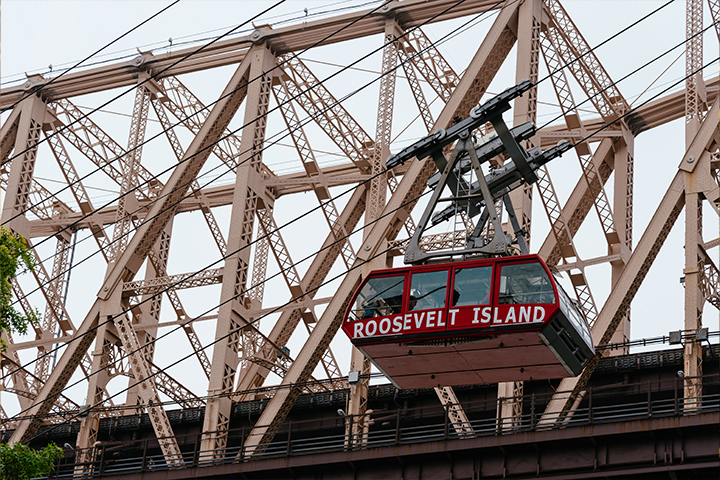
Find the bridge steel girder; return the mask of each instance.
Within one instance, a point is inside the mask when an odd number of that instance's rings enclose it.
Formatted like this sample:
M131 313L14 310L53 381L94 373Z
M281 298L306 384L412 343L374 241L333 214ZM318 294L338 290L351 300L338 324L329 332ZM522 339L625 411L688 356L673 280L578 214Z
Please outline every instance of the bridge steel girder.
M100 321L100 305L125 281L131 281L167 224L177 211L178 200L184 197L191 183L196 177L210 153L208 146L217 141L246 95L250 59L241 63L210 114L208 119L185 153L184 161L174 169L169 179L158 196L158 201L153 204L145 221L139 226L125 250L115 262L98 294L98 298L90 308L85 318L74 334L78 340L69 344L57 364L44 386L39 393L32 408L27 412L32 418L22 420L14 432L11 441L27 441L34 436L40 426L42 419L65 387L97 334L96 328ZM103 317L102 324L108 321Z
M320 40L325 39L323 44L337 43L383 33L385 17L393 14L405 20L404 28L418 26L428 21L439 22L501 8L497 1L483 0L458 4L457 0L442 0L431 2L424 0L410 0L391 4L369 15L367 10L342 16L340 22L345 23L355 22L353 27L338 31L338 17L332 17L262 32L262 38L251 34L217 42L197 53L196 46L171 52L166 55L144 60L148 67L156 71L163 71L163 76L178 75L241 63L254 43L262 40L277 55L300 51L310 47ZM135 59L76 73L69 73L53 83L52 90L47 93L50 102L57 98L67 98L136 84ZM21 85L4 90L0 103L0 109L7 108L31 91L47 82L41 79L29 79ZM166 69L192 53L192 58Z
M395 100L394 95L396 84L396 67L398 59L399 42L395 40L403 34L402 30L393 17L385 21L385 29L383 37L383 50L378 105L375 142L373 148L371 162L371 172L374 176L370 181L365 210L365 226L370 226L381 215L386 203L388 173L385 173L385 160L390 154L391 128ZM350 371L358 373L358 381L350 385L347 414L355 422L348 421L346 428L346 443L349 448L361 448L366 443L370 424L370 415L367 411L367 405L371 368L371 361L360 350L353 346L351 353ZM386 252L374 258L368 263L362 266L361 271L364 278L371 270L391 267L391 258ZM371 231L367 227L363 232L364 241Z
M321 356L340 327L344 313L352 295L362 279L361 266L384 254L388 241L393 240L404 224L418 198L426 187L428 178L437 170L432 160L418 160L412 162L379 219L365 237L353 269L348 272L311 335L283 380L282 386L305 381L314 369ZM515 42L516 37L509 25L512 21L517 22L517 3L501 11L456 89L437 120L436 127L447 127L456 116L465 115L476 105ZM298 389L281 389L273 396L244 444L245 455L251 456L272 438L299 394Z
M433 161L411 161L371 183L365 181L381 170L390 146L395 75L382 76L375 139L362 128L349 106L307 67L312 60L294 54L341 28L326 44L376 35L387 43L381 72L388 73L399 55L427 128L446 128L477 105L512 50L517 49L516 78L537 79L538 40L552 30L560 64L583 53L589 54L569 69L584 92L594 95L600 117L543 129L532 140L544 149L562 140L578 141L630 109L558 0L493 1L409 0L392 2L363 19L364 11L281 28L260 27L249 35L221 41L156 77L152 76L191 51L186 49L96 68L65 75L34 95L46 80L34 75L23 86L3 89L0 108L33 91L10 112L0 132L0 184L11 192L5 199L2 220L33 206L9 225L29 239L54 236L64 228L90 229L102 253L111 259L105 227L115 224L117 241L127 242L109 265L95 302L77 329L59 299L67 257L69 232L62 232L51 276L47 261L35 271L47 304L44 325L37 326L35 339L12 344L2 371L19 364L18 351L30 348L46 351L56 344L70 342L43 386L26 370L7 378L28 417L17 421L12 441L27 441L60 410L74 409L61 395L77 368L98 374L88 380L88 402L92 405L109 402L105 386L111 377L125 374L151 390L142 396L140 385L129 392L125 410L137 411L139 398L150 404L156 435L172 435L159 393L177 403L205 410L200 450L210 463L223 455L234 402L263 398L265 408L240 452L249 459L236 468L250 472L266 462L257 457L302 391L329 393L349 387L329 349L354 289L370 269L388 265L404 248L397 234L403 228L415 231L411 213L435 168ZM699 85L701 100L715 103L695 139L648 229L632 254L632 188L635 135L683 116L686 93L676 92L643 105L580 147L587 147L583 175L553 223L561 235L550 233L538 251L551 268L564 271L610 262L613 289L592 330L597 342L620 341L629 330L627 308L683 205L698 206L687 211L686 266L687 329L696 330L705 300L718 306L718 271L705 252L718 241L704 243L700 230L703 201L718 201L718 77ZM71 156L84 156L125 191L139 187L125 202L94 211L86 179L61 198L74 198L79 208L56 199L33 175L38 140L44 134L68 184L80 179ZM391 38L439 14L433 21L443 21L492 10L499 13L463 76L456 74L422 30L416 30L406 38ZM226 264L194 274L168 273L167 244L176 214L201 211ZM279 198L311 190L318 199L330 230L306 272L292 261L295 238L277 231L282 210L273 207ZM152 341L160 327L183 327L209 383L207 403L152 363ZM147 78L138 95L128 148L122 147L68 98L137 84ZM280 176L262 162L265 123L272 92L289 129L303 168ZM179 163L164 184L140 160L141 133L153 110L165 130L173 115L188 131L166 134ZM599 201L605 236L612 235L607 256L572 262L563 253ZM210 110L181 82L181 75L228 65L238 68ZM364 408L370 365L361 355L354 355L353 368L363 374L346 409L352 418L366 418L350 432L355 444L362 447L371 421ZM190 319L176 291L221 283L220 312ZM522 405L509 399L522 397L522 383L499 385L498 415L506 429L492 449L511 445L512 419L523 415ZM270 250L283 271L292 303L275 307L262 304ZM583 394L583 379L564 379L559 390L574 390L571 395L553 399L542 422L568 421ZM342 161L325 167L301 127L309 120L325 132ZM435 391L451 415L450 427L470 441L472 426L449 386ZM237 176L234 183L200 188L198 175L211 154ZM92 411L83 419L77 445L83 448L94 446L100 418L113 413ZM423 237L423 245L461 245L467 234L459 230ZM533 93L515 103L516 122L535 118L538 97ZM310 335L294 361L285 348L302 320ZM342 262L349 271L333 297L319 290ZM206 320L217 321L214 346L203 345L193 325ZM523 223L529 232L531 190L517 190L512 202L523 202ZM689 342L685 370L691 375L703 371L691 362L701 350L696 342ZM161 294L168 295L176 320L159 322ZM423 89L446 104L435 122ZM242 133L229 125L244 100L246 104ZM225 236L219 207L232 205L229 235ZM277 313L270 333L261 333L256 320ZM148 348L130 356L136 367L112 363L133 348ZM342 185L355 185L351 196L329 203ZM349 239L358 244L357 225L365 214L366 226L358 254ZM365 462L363 449L349 450L343 460ZM164 443L167 461L177 461L177 444ZM313 382L312 373L322 361L328 378ZM262 387L271 372L282 378L280 384ZM699 393L698 386L687 380L685 396ZM291 101L315 118L300 118ZM552 443L551 433L537 431L537 438ZM327 303L319 321L312 308ZM269 238L251 245L253 234ZM59 322L64 334L50 337ZM179 140L194 138L185 150ZM134 278L145 267L145 280ZM307 460L288 459L300 467ZM124 170L118 159L129 158ZM388 204L381 198L389 187ZM128 318L116 317L125 308Z
M720 125L720 97L716 99L697 134L682 159L678 170L650 222L616 282L597 319L591 330L595 344L604 344L610 342L618 326L625 316L633 299L686 203L688 197L695 199L690 217L697 219L697 194L701 193L716 205L720 202L720 188L711 176L710 153L720 147L718 132ZM572 409L576 400L583 390L600 357L609 353L604 351L590 362L579 376L562 379L557 391L572 393L556 394L548 405L539 425L562 422ZM695 249L698 243L698 232L693 224L692 229ZM692 305L692 312L696 309L700 299L692 297L696 301ZM697 348L697 344L693 340L689 348ZM697 267L693 258L693 274ZM688 391L695 391L689 383ZM692 185L692 190L688 192L687 187ZM686 381L693 383L692 379Z
M408 478L427 480L442 478L481 479L486 478L551 478L561 480L590 479L625 479L636 475L642 478L714 478L718 471L717 457L718 445L717 430L720 414L714 412L695 415L594 424L589 426L571 426L561 429L453 439L374 447L362 449L255 459L221 465L190 468L170 478L229 478L265 476L269 478L321 478L331 480L340 480L360 475L365 479ZM140 476L144 480L162 480L168 478L168 471L146 471ZM103 480L123 480L123 475L105 474Z

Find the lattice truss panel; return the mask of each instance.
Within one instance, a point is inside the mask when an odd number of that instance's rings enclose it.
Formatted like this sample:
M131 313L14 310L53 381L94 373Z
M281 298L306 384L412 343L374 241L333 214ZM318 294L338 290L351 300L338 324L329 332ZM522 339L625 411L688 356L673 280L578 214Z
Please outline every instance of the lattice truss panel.
M12 339L2 358L3 430L14 430L13 440L28 440L48 425L79 420L80 404L85 404L76 447L87 450L95 444L100 417L147 411L168 464L183 462L165 410L181 407L205 408L201 451L209 459L225 456L233 402L268 396L268 403L245 445L245 456L265 448L300 393L349 389L350 344L338 335L341 318L368 262L382 266L400 261L407 237L415 231L414 208L436 169L431 161L415 161L383 174L386 155L433 130L445 127L496 92L526 77L543 83L514 105L515 123L559 116L529 142L544 149L568 139L576 150L539 172L537 186L512 199L533 247L564 280L592 325L596 343L625 340L629 336L630 304L688 199L693 223L687 227L685 261L686 308L692 302L692 329L700 328L703 303L720 306L714 238L702 238L703 204L718 205L718 82L694 74L688 82L687 150L671 185L655 185L665 193L645 231L633 231L633 200L637 135L686 115L685 92L680 89L633 109L561 3L555 0L496 3L410 0L344 18L354 26L344 30L330 18L282 28L260 27L253 34L218 43L184 61L190 49L159 55L144 53L131 61L69 74L44 88L49 79L32 75L23 86L2 89L2 224L27 238L39 263L34 272L12 282L18 309L44 313L28 337ZM348 447L367 442L371 414L366 410L369 364L358 359L352 367L363 375L351 389ZM424 26L440 22L448 30L485 16L490 20L463 40L465 64L456 64ZM422 238L424 250L461 247L475 223L460 211L457 218ZM122 120L88 112L88 92L127 90L134 100ZM557 396L542 419L549 424L565 418L577 406L594 363L579 378L562 381L571 394ZM375 41L377 52L357 68L339 70L368 51L340 57L319 47L297 55L326 35L353 53L353 40L363 37ZM472 436L472 429L452 388L436 389L458 434ZM521 415L523 406L513 401L523 384L501 386L501 416ZM702 26L702 4L689 2L689 33ZM702 65L702 45L692 41L687 64L690 70ZM74 399L64 388L78 379L86 394ZM85 297L84 310L66 308L68 298ZM580 228L593 230L593 247L586 250ZM548 228L530 229L533 210ZM602 274L588 275L595 265L607 265ZM379 80L356 94L348 95L371 80ZM517 78L502 73L501 67L517 71Z

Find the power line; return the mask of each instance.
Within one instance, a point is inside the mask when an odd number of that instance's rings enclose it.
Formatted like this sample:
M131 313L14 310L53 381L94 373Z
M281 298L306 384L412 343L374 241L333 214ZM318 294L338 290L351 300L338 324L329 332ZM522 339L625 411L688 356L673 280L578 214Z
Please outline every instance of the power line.
M536 82L536 86L559 71L565 68L578 61L587 55L593 52L600 47L632 28L636 26L640 23L663 9L672 3L675 0L669 0L669 1L634 22L628 26L622 29L615 34L605 40L588 51L577 57L572 61L562 67L555 72L551 72L548 76ZM467 25L468 25L479 18L485 13L498 6L502 2L500 1L484 12L478 15L470 21L452 31L452 32L446 35L441 39L443 42L452 36L456 36L461 29L465 29ZM174 63L165 69L163 71L153 75L153 78L157 77L161 73L176 65L178 63L186 59L190 56L193 55L216 41L226 35L232 32L232 29L231 31L222 36L218 37L208 44L204 46L192 53ZM339 73L351 67L357 63L361 60L366 58L370 55L376 52L382 48L382 47L374 50L369 54L354 62L346 67L331 75L321 82L322 83L333 77ZM132 153L135 149L140 148L147 143L152 140L165 133L168 129L165 129L153 137L130 150L124 153L126 154ZM424 22L423 24L428 23L433 19L437 17L441 14L451 9L464 2L466 0L460 0L459 2L452 6L448 8L439 14ZM118 98L118 96L85 115L82 118L86 117ZM20 212L9 220L6 220L6 222L12 220L25 213L36 205L32 207L27 207L24 211ZM76 181L79 182L84 179L95 173L103 168L99 168L80 178ZM420 27L422 24L421 24L403 33L399 38L403 37L408 33ZM53 133L51 136L53 136L67 128L77 122L74 122L69 125ZM222 97L208 105L203 109L201 111L206 109L226 97ZM51 195L50 198L56 197L56 195L70 187L70 185L67 186L69 187L65 187L56 193ZM157 179L158 176L168 172L170 168L153 177L148 181L152 180ZM15 158L31 148L34 148L34 146L26 149L8 160L9 161ZM306 52L311 48L318 44L317 43L300 52L302 53ZM169 128L172 129L184 121L179 121L181 122L176 123ZM283 64L280 64L270 69L273 70ZM150 79L140 83L139 82L138 86L143 84ZM109 162L107 162L108 164L120 158L119 157ZM246 126L244 126L236 130L232 133L234 133ZM374 10L370 10L365 16L370 13L374 12ZM431 46L432 45L442 42L432 42ZM222 138L217 141L224 140L228 136ZM120 95L121 96L133 89L131 89ZM37 146L45 140L36 143ZM248 84L255 80L255 79L248 81ZM507 8L508 5L506 5L501 8ZM398 65L393 70L397 69L400 66ZM193 116L198 114L200 112L196 112ZM80 219L81 220L88 217L86 216ZM686 39L684 43L685 43L690 39ZM266 115L270 113L272 111L268 111ZM214 146L216 142L209 146ZM517 2L519 0L515 0L513 3ZM230 95L235 92L232 92L227 95ZM296 57L300 55L299 54L294 56ZM405 63L402 61L401 65ZM613 85L616 83L618 82L614 82ZM378 9L382 7L381 5ZM134 189L130 191L137 190ZM356 21L351 23L355 23Z
M169 172L174 169L180 164L193 158L197 155L214 146L221 141L227 138L261 118L265 117L280 108L279 106L271 110L268 110L262 117L258 117L246 124L240 127L202 149L191 156L184 159L153 176L145 182L139 184L127 192L121 194L117 199L121 198L134 192L139 189L141 185L146 185L153 180L157 179L162 175ZM360 62L384 47L380 47L372 51L357 60L344 69L334 73L316 84L308 88L302 92L290 98L289 101L295 100L299 96L313 89L327 81L353 65ZM81 221L90 217L101 209L110 205L116 200L114 199L86 214L71 224L64 227L55 234L60 233L66 230L71 229ZM329 110L328 109L340 104L344 100L357 93L380 79L384 74L368 83L351 93L340 99L335 103L320 113L323 113ZM154 139L183 122L182 121L175 124L171 127L160 132L155 136L134 148L139 148L143 145ZM464 2L466 0L461 0L461 1L434 16L426 21L426 23L441 15L450 9ZM191 194L186 195L167 208L173 208L181 201L189 197L195 193L195 190ZM335 32L328 37L321 40L301 53L306 51L323 42L328 38L338 33L342 30ZM308 117L305 122L300 124L298 128L299 128L307 124L313 119L317 117L317 115ZM159 196L147 204L142 208L146 208L162 198ZM127 214L123 219L131 216L139 212L141 209L139 208L134 211ZM207 175L211 173L215 170L222 167L222 163L204 174L202 175ZM241 152L234 156L237 157L249 152L253 149L251 148ZM275 142L262 148L258 153L264 152L267 148L279 142ZM77 263L83 263L87 259L95 255L100 252L96 252ZM81 178L77 182L102 169L98 168L86 176ZM405 32L405 35L418 28L423 24L421 24ZM215 179L220 178L226 174L231 172L233 169L229 169ZM53 237L48 237L35 245L36 247ZM419 55L426 50L423 50L410 57L407 61ZM68 188L69 186L62 189L50 197L51 198ZM12 220L25 212L21 212L7 221ZM346 25L343 29L360 20L358 19L350 24ZM110 242L110 245L119 240L118 238ZM401 62L395 69L399 68L405 62ZM183 187L187 187L191 182L181 185ZM38 290L36 289L26 294L26 296ZM275 136L282 134L284 130L277 133ZM287 137L290 133L289 133L280 138L282 139ZM275 68L280 67L284 62L274 67ZM246 83L250 83L257 79L252 79ZM81 242L91 237L89 236L81 240ZM29 207L24 211L26 212L33 207ZM205 187L213 182L210 182L202 187ZM53 280L58 277L54 277L48 281ZM486 12L483 12L477 16L482 15ZM132 149L125 154L133 151ZM243 164L237 164L238 167ZM228 95L232 95L231 91ZM113 161L117 160L119 157L113 160ZM144 221L148 221L147 217ZM218 102L216 100L213 104ZM166 208L163 212L168 210ZM134 228L129 231L135 230ZM496 5L499 5L499 1ZM373 12L369 12L367 15ZM300 54L294 56L296 57Z
M629 28L633 27L645 20L654 14L658 12L670 4L674 0L670 0L670 1L664 4L633 23L629 26L622 29L610 37L594 47L588 51L577 57L572 61L560 68L556 71L551 73L547 76L540 80L535 83L535 85L538 85L563 69L571 65L581 58L591 53L595 50L604 45L613 39L629 30ZM575 106L576 108L586 103L596 96L619 83L638 71L652 63L668 53L691 40L692 39L686 39L674 47L644 65L644 66L637 69L633 72L629 74L624 77L619 81L614 82L596 94L591 96L586 100ZM482 13L450 32L436 42L432 42L431 46L445 42L449 38L456 36L458 31L466 29L468 25L474 22L482 15L488 12L482 12ZM378 51L382 46L369 54L361 58L345 67L331 76L326 78L317 84L318 86L331 78L335 75L340 73L345 70L350 68L354 65L368 56ZM149 180L126 193L121 195L117 198L119 198L132 192L138 189L142 185L154 179L176 167L178 165L173 165L164 171L154 176ZM346 96L346 98L353 95L364 88L365 88L383 76L385 74L379 76L379 78L367 83L359 89ZM86 218L95 212L91 212L91 213L79 219L71 225L67 226L60 230L61 233L64 229L71 228L79 222ZM418 52L406 61L401 63L395 67L395 70L399 69L404 64L411 59L416 57L425 51L421 52ZM539 129L537 130L544 128L550 124L561 117L563 115L559 115L548 122ZM218 140L218 142L228 137L239 130L246 127L247 125L242 126L230 134ZM161 132L154 137L143 143L147 143L163 133L168 130L166 129ZM107 203L101 207L98 207L95 211L110 205L114 200ZM83 261L98 253L96 252L77 263L83 263ZM220 178L229 172L228 170L216 178ZM268 114L277 109L279 106L274 109L267 112L265 115L270 115ZM179 200L178 203L186 198L187 198L191 195L187 195ZM418 26L404 33L405 35L421 25ZM49 237L39 243L39 245L46 241L52 237ZM267 147L264 147L262 151L263 151L273 145L273 143ZM136 211L134 212L130 213L129 212L128 217L138 212ZM85 240L90 238L90 235L81 240L81 242ZM210 172L206 172L204 175L210 174L214 170L213 168ZM29 292L26 296L38 290L37 288L31 292ZM249 149L237 155L238 156L249 151ZM289 99L292 100L298 97L297 95ZM169 128L173 128L178 125L177 123ZM427 23L433 19L429 19L429 20L423 23ZM339 100L340 104L345 98ZM208 147L214 146L217 142ZM222 165L220 165L214 168L218 168ZM98 169L91 173L91 174L97 171ZM699 32L698 35L704 32ZM54 280L54 278L49 280L50 281ZM454 8L457 4L456 5L450 8ZM710 27L709 25L705 30ZM308 124L307 122L302 125ZM85 177L82 178L85 178L90 175L90 174ZM283 132L279 132L278 135ZM507 5L503 7L504 9ZM310 88L306 90L307 92ZM206 187L209 183L205 185ZM189 157L189 159L193 157ZM113 241L111 244L115 242ZM498 4L494 5L497 6ZM149 203L152 204L153 202Z
M321 207L317 207L309 212L307 212L300 217L288 223L292 223L302 217L303 217L312 212L312 211L322 207L322 204ZM159 294L161 294L169 288L172 288L172 286L171 286L156 294L142 302L141 303L141 304L149 300L155 296ZM261 239L256 239L255 241L245 247L241 247L241 250L250 246L254 243L260 240ZM234 253L226 254L227 255L223 258L226 258L237 253L238 252L232 252ZM80 338L81 337L77 337L75 338L74 338L65 344L66 345L75 340ZM210 267L206 267L206 268L199 271L195 274L193 275L197 275L196 274L206 270L206 269ZM386 170L384 171L379 173L375 175L375 177L383 174ZM124 311L120 313L123 314L127 313L127 311ZM213 307L210 311L214 310L217 307ZM457 5L463 2L458 2L457 4L453 6L453 7ZM417 200L418 199L415 199L411 201L411 203ZM83 335L89 334L91 332L87 332ZM92 329L93 330L94 330L98 327L97 326ZM218 262L215 262L214 263L209 266L211 266ZM445 12L440 12L442 13L436 14L439 15ZM279 229L279 228L275 230L276 233ZM372 82L369 83L372 83L377 80L377 79ZM432 20L433 19L429 19L428 21ZM406 34L410 32L409 30ZM369 178L366 182L370 180ZM399 68L399 66L395 67L398 68ZM283 227L287 225L287 224L283 226ZM191 277L187 277L185 278L189 278ZM418 26L419 27L414 27L416 28L420 27ZM381 47L384 48L384 47L385 46ZM267 236L270 234L266 235ZM217 261L219 262L220 260ZM255 287L250 287L253 288ZM143 348L145 347L140 347ZM451 6L450 8L452 8ZM346 191L345 193L347 193ZM418 198L420 198L419 196ZM391 211L390 213L392 213ZM174 284L173 286L175 286ZM232 300L231 298L230 300ZM223 303L225 303L224 301ZM105 321L104 323L106 323ZM176 328L175 330L177 330ZM60 348L59 346L58 348ZM125 358L124 356L123 358ZM65 390L64 388L63 390ZM26 409L25 411L27 411Z
M642 17L603 41L588 51L578 56L560 69L554 72L549 73L547 76L537 82L538 84L546 80L559 71L579 61L583 58L609 42L645 20L651 16L657 13L675 1L676 0L669 0L669 1ZM686 39L684 43L685 43L690 39Z
M229 332L228 334L203 347L204 349L224 339L245 329L245 328L253 325L266 316L267 316L278 311L282 308L311 293L317 290L321 287L336 280L373 259L381 256L393 249L396 248L396 244L384 250L367 260L353 266L346 271L325 282L321 285L313 289L309 289L306 293L292 299L285 304L275 308L274 310L250 322L245 325L239 326L237 330ZM141 383L146 380L155 376L159 373L180 363L181 362L193 357L196 354L193 352L160 370L160 371L153 373L148 377L133 384L121 391L108 398L112 398L120 394ZM363 229L374 224L383 218L394 213L408 205L415 203L420 198L430 192L427 191L417 197L406 202L398 208L384 214L377 219L367 224L359 229ZM603 127L597 130L574 144L574 146L586 141L591 137L616 122L627 116L635 109L631 109L620 117L608 123ZM267 281L279 275L283 272L297 264L287 267L268 279L257 285L255 285L244 291L239 294L233 296L218 305L219 306L231 301L250 290L263 284ZM157 337L147 344L142 346L118 360L119 361L140 350L175 331L182 327L182 325L177 328L158 337ZM79 413L61 424L56 425L41 433L36 435L31 439L28 442L45 434L58 426L63 424L75 418L79 418ZM697 70L700 71L720 59L720 56ZM659 93L654 97L647 100L640 107L653 100L658 96L664 93L664 91ZM681 79L678 83L693 75L698 72L696 71ZM200 316L204 315L215 309L217 307L213 307L212 309L206 311L199 315ZM102 404L105 401L99 402L89 408L91 409ZM322 251L323 249L302 260L300 263ZM33 407L29 407L18 414L19 415ZM388 171L386 170L375 175L378 176ZM343 238L343 240L347 239L351 234L349 234ZM81 382L82 380L77 381L73 386ZM185 323L189 323L195 319L194 318ZM287 225L287 224L275 230L276 231ZM332 245L325 248L331 248L337 241ZM101 371L100 369L98 372L93 372L92 375ZM11 420L15 419L18 416L14 416ZM254 243L261 239L256 239ZM128 312L123 312L120 314L124 314ZM109 367L105 366L103 370ZM156 295L163 293L159 292ZM352 233L356 233L358 230Z
M316 207L315 209L311 210L312 211L316 210L316 209L320 207ZM653 62L650 62L647 64L651 63ZM220 261L219 259L218 262ZM603 43L605 43L604 41ZM633 73L635 73L634 71ZM616 81L615 83L617 83ZM347 193L346 191L345 193ZM208 266L207 268L209 268ZM596 46L596 48L597 48L597 47ZM641 66L641 68L642 68L642 67ZM638 70L639 70L639 69L638 68ZM546 78L547 78L547 77L546 76ZM544 80L544 79L543 78L543 80ZM538 83L539 83L539 82L538 81ZM308 211L308 213L309 213L309 212ZM222 260L222 259L221 258L221 260ZM217 263L217 262L216 261L216 263ZM214 265L214 264L213 263L213 265ZM212 266L212 265L211 264L211 266ZM170 287L169 286L169 288L170 288ZM161 291L161 293L162 293L162 292Z
M276 308L272 311L253 321L243 326L240 326L237 330L230 333L224 337L218 339L214 342L210 344L203 347L204 349L212 345L232 334L234 334L242 330L247 326L250 326L266 316L271 314L290 304L300 298L301 298L325 285L345 275L350 271L364 264L366 262L362 262L358 265L354 265L348 270L325 282L321 285L313 289L307 290L309 291L304 294L292 299L285 304ZM631 113L633 109L634 110L640 107L653 100L658 96L664 93L664 91L657 94L652 98L651 98L646 101L641 105L635 108L630 110L620 117L606 124L606 126L589 135L580 141L575 143L574 146L585 141L589 138L601 131L608 126L620 120ZM368 226L373 224L377 222L383 218L393 213L398 210L403 208L407 205L412 204L418 200L421 197L430 192L428 191L413 199L412 199L405 203L397 209L386 213L374 221L360 228L363 229L368 227ZM154 339L147 344L140 347L134 351L119 359L118 362L125 358L131 354L136 352L155 342L156 341L161 338L168 335L173 332L178 330L177 328L161 336ZM245 293L250 290L262 284L255 285L249 288L239 294L232 297L223 302L218 305L219 306L229 301L233 300L238 296ZM166 367L162 370L169 368L175 365L180 362L192 357L194 354L193 352L182 359ZM381 252L375 256L370 259L375 258L378 256L382 255L396 246L393 246ZM681 79L676 83L679 83L683 81L687 78L693 75L698 72L693 72L685 78ZM718 60L716 59L704 66L699 69L699 71ZM309 257L307 257L299 262L300 263L322 251L322 249ZM282 272L292 267L288 267L270 278L273 278L278 275L282 274ZM24 410L18 414L19 415L27 411L31 408L33 408L36 404ZM201 316L215 309L217 307L213 307L213 308L199 315ZM352 234L350 234L338 241L343 241L348 238ZM128 389L142 382L141 380L135 384L128 387ZM166 289L164 290L153 295L153 296L162 294ZM149 378L158 374L158 372L151 374ZM79 381L70 386L74 386L83 380L79 380ZM386 172L387 170L379 173L376 176L380 175ZM279 229L284 227L288 224L279 227L275 231L279 230ZM98 373L103 370L96 372L92 372L91 376L96 373ZM188 323L194 320L194 318L185 322ZM15 372L12 372L2 378L4 378L10 375ZM252 244L260 240L258 237ZM32 438L34 439L41 434L39 434ZM128 313L125 311L120 313L123 314ZM71 387L67 387L62 390L63 391ZM103 402L96 404L95 406L99 405ZM14 419L18 416L16 415L12 418ZM266 281L271 279L266 279L263 283ZM69 343L76 339L72 339ZM331 246L325 248L331 248L332 244ZM102 369L108 368L108 367L107 366ZM46 430L43 434L48 432ZM173 288L171 286L167 288ZM204 271L205 269L199 270ZM238 252L234 252L234 254ZM184 281L184 279L180 281ZM72 418L76 418L76 416ZM667 87L670 88L672 87ZM355 233L357 232L352 232ZM123 392L118 392L121 393Z
M586 140L587 138L586 136L586 139L583 139L583 141ZM660 92L663 93L665 92ZM645 103L647 103L646 101ZM683 78L683 80L684 80L684 79ZM538 83L539 83L539 82L538 81ZM659 95L659 94L658 93L658 95ZM644 104L643 103L643 105L644 105ZM161 291L161 293L162 293L162 292Z
M315 209L311 210L311 212L315 210L320 207L316 207ZM344 192L343 194L347 193L348 192ZM167 288L173 288L171 287L173 286L169 287ZM159 292L160 294L164 292ZM215 265L213 264L209 266ZM186 277L186 279L188 278L190 277ZM286 226L285 224L283 227ZM306 212L309 213L310 213L310 212ZM210 267L205 267L208 268ZM281 226L280 228L282 228ZM215 263L217 263L216 261ZM616 81L616 83L617 83L617 82ZM661 91L661 93L662 93L662 92ZM303 216L304 216L304 215L303 214ZM279 228L278 229L279 231ZM277 231L277 230L276 229L276 231ZM274 233L274 232L273 231L273 233ZM221 258L221 260L222 260L222 259ZM201 271L202 271L202 270L201 269ZM199 272L198 271L198 273L199 273ZM167 290L167 289L166 288L166 290ZM31 361L31 363L32 363L32 362Z
M224 260L237 253L241 250L249 247L253 244L260 240L260 237L245 247L243 247L239 250L235 252L227 253L226 251L226 255L220 259L214 262L208 266L200 270L189 276L184 279L185 280L204 271L223 260ZM277 232L279 229L284 227L299 220L299 219L304 217L328 204L329 202L333 201L333 199L329 199L328 201L324 203L319 206L314 208L300 216L292 220L286 224L272 232L273 233ZM333 198L337 199L353 191L356 187L352 188L354 189L350 189ZM380 172L374 176L368 179L367 179L363 182L361 184L368 182L374 178L380 175L381 175L387 171L387 169L382 172ZM300 124L298 125L298 129L309 122L313 118L307 118L304 124ZM20 368L24 368L38 360L38 359L43 357L41 356ZM169 289L176 285L173 285L169 287L162 290L162 291L158 293L161 294L168 290ZM179 202L176 202L176 204L174 204L164 210L162 211L164 212L160 212L157 214L164 213L167 209L171 208ZM141 305L150 299L157 295L158 294L156 294L142 302L138 305ZM371 82L368 83L364 86L367 86L373 83L379 79L376 79ZM83 262L90 257L86 257L86 259L81 260L78 264ZM75 340L75 338L73 338L73 339L66 343L65 345ZM26 296L36 291L37 291L37 289L25 295ZM440 15L445 12L440 12L440 13L436 15L436 16ZM457 5L462 2L459 2L452 7L457 6ZM185 186L189 185L190 181L184 185ZM281 139L286 137L289 133L282 137ZM98 252L94 252L91 256L96 254ZM276 134L276 136L278 135L283 132L279 132L281 133ZM144 221L148 221L147 217ZM128 311L124 311L121 313L125 313ZM263 150L266 148L270 148L268 147L264 147ZM342 101L339 101L335 103L339 103ZM428 21L432 20L432 18L428 20ZM359 61L363 59L362 57L361 59L357 61ZM331 108L333 106L331 106L327 108ZM214 168L219 168L220 166L216 167ZM417 54L422 53L421 51ZM484 12L480 14L481 16ZM360 90L359 88L356 92ZM189 195L185 197L186 199ZM133 212L131 213L135 213L137 212ZM62 347L58 347L56 348L60 348ZM409 30L408 32L405 33L409 33ZM398 67L395 68L399 68L399 65ZM324 81L327 80L326 78ZM316 84L319 85L320 83ZM157 201L158 199L154 200ZM269 233L268 235L265 236L269 236ZM416 27L417 28L420 26ZM243 128L245 127L240 127ZM280 141L279 139L278 142ZM206 172L209 173L211 172ZM264 238L266 237L261 237ZM81 337L76 337L79 338Z

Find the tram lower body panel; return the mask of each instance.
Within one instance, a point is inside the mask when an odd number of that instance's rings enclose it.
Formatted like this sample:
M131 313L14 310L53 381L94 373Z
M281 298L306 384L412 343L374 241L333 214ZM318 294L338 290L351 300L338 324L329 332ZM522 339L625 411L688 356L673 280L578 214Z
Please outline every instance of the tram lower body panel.
M352 342L400 389L409 389L474 384L555 379L578 375L593 356L592 347L586 344L563 314L558 311L551 321L534 330L520 329L506 329L493 332L455 333L451 336L439 336L378 343L356 341Z

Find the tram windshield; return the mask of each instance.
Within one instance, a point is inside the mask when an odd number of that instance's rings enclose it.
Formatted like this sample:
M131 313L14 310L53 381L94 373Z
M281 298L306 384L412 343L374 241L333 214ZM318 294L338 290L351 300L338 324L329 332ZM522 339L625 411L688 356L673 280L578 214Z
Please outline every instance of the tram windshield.
M419 310L444 308L445 304L448 276L448 270L441 271L416 273L412 275L411 286L411 291L408 308L410 311Z
M505 265L501 266L500 281L499 304L547 304L555 302L555 296L553 286L545 270L540 263L526 263L522 264Z
M464 268L455 270L454 287L452 303L453 306L483 305L490 303L490 293L492 270L492 266L480 266L482 267Z
M354 308L351 309L349 321L355 321L361 319L377 317L399 313L401 310L405 275L398 276L378 277L369 279L358 295Z

